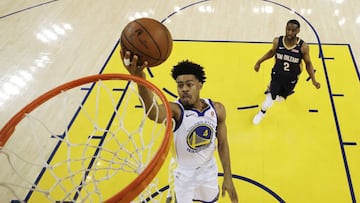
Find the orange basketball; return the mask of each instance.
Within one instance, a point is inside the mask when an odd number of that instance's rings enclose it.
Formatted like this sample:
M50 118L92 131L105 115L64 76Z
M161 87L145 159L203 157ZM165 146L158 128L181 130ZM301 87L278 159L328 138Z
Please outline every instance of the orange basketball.
M121 34L120 43L122 51L130 51L132 55L136 55L139 57L138 61L138 65L142 65L144 61L148 61L148 66L151 67L157 66L164 62L169 56L172 50L173 43L171 35L167 27L158 21L154 19L148 18L141 18L132 21L126 25Z

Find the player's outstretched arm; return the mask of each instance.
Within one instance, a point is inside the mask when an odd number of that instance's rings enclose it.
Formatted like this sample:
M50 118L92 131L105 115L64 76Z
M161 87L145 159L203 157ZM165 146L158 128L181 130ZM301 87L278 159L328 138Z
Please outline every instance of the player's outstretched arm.
M222 186L222 196L224 196L226 191L228 193L230 198L233 203L237 203L238 202L238 198L236 190L232 180L232 175L230 159L229 147L227 137L227 129L225 119L226 121L226 113L225 108L222 104L218 102L214 102L214 105L217 113L218 119L217 133L218 147L218 152L219 156L224 172L224 180Z
M141 85L138 85L138 90L141 97L143 101L145 106L146 112L150 111L148 115L148 117L152 120L156 121L158 123L162 123L166 117L166 110L163 104L160 105L156 103L157 108L154 107L154 102L153 98L154 96L151 90ZM131 53L127 50L124 54L122 50L120 50L121 57L124 65L129 74L146 79L146 75L143 70L147 67L148 62L146 60L141 66L137 66L138 58L138 56L134 55L132 59L130 59ZM159 111L159 113L156 112Z
M275 39L274 37L272 44L272 48L263 55L256 63L254 67L254 69L257 73L259 71L261 63L273 57L275 54L276 49L278 45L278 39L279 39L277 36Z
M310 57L310 52L308 44L304 42L301 48L301 50L303 54L303 59L305 63L307 72L312 81L313 85L318 89L320 88L320 83L318 82L317 81L315 77L315 73Z

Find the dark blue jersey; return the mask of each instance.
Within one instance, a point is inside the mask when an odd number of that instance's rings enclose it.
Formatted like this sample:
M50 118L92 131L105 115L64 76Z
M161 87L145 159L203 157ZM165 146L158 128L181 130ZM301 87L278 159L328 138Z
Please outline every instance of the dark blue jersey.
M273 70L273 75L276 75L277 78L286 81L297 79L298 75L302 72L300 66L303 55L301 51L301 47L304 41L301 39L299 39L296 45L292 47L286 47L284 43L284 36L279 36L278 46L276 50L275 57L276 61Z

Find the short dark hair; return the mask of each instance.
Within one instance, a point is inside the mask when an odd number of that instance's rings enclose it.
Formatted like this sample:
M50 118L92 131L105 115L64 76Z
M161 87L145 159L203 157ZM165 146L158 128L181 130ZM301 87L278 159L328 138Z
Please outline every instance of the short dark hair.
M192 62L188 60L185 60L180 62L172 68L172 76L175 81L176 79L179 75L190 74L194 75L200 82L204 83L206 78L205 73L203 69L203 67L198 64Z
M297 20L293 19L292 19L287 22L287 26L289 24L293 24L297 25L298 28L300 28L300 24Z

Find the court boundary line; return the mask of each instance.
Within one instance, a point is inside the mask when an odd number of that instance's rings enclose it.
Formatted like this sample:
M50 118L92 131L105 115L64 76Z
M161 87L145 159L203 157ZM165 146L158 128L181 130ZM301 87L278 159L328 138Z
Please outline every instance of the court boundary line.
M6 14L2 16L0 16L0 19L5 18L19 13L23 13L22 12L30 10L44 5L56 2L56 1L60 1L58 0L54 0L46 2L45 2L38 4L22 9L12 12L8 14Z
M323 68L325 76L328 89L329 97L331 103L334 119L335 124L338 135L338 138L341 151L346 174L351 197L353 202L355 203L356 199L354 190L352 182L351 175L347 159L346 152L344 146L341 132L337 114L334 100L332 96L331 97L332 93L330 82L327 71L327 68L322 48L322 44L319 36L316 30L310 22L302 15L295 10L285 5L275 2L271 0L263 0L261 1L272 3L272 4L277 5L286 9L292 12L304 20L307 24L313 31L317 39L318 43L319 51L319 56L317 57L321 58L323 64Z

